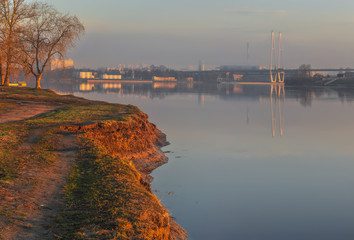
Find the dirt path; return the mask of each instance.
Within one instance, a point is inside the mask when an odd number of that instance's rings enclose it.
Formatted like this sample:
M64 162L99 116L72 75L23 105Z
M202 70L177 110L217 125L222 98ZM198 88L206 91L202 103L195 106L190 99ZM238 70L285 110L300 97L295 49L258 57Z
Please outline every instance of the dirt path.
M58 108L58 106L52 105L44 104L33 102L20 102L20 106L14 109L12 109L0 115L0 124L14 121L18 121L27 119L35 116L41 114L54 110Z
M17 180L13 183L9 183L7 192L0 188L0 199L3 198L9 206L8 207L14 209L16 217L8 220L3 229L2 237L7 240L21 240L54 239L55 233L53 228L57 214L63 203L63 188L66 183L66 179L69 173L77 152L76 138L72 135L64 135L60 140L58 144L58 159L51 167L44 169L37 169L34 167L26 171L24 175L24 179ZM38 132L33 135L35 139L36 134L41 134Z

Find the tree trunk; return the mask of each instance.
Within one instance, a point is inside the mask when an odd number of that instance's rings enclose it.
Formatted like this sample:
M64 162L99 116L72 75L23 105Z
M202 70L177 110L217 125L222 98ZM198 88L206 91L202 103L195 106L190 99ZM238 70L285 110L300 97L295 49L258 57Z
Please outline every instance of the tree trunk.
M10 80L9 67L7 63L6 66L6 67L4 79L4 84L2 85L6 86L9 86Z
M5 74L4 86L9 86L10 79L10 75L11 67L12 55L11 57L12 51L11 46L8 46L6 59L6 63ZM12 39L11 37L10 35L10 39Z
M43 73L44 72L40 73L40 74L36 76L36 87L37 89L41 89L41 87L40 83Z
M1 86L4 85L4 77L3 70L2 65L3 67L2 59L0 59L0 74Z
M3 86L9 86L10 82L10 77L8 73L6 73L4 77L4 82Z

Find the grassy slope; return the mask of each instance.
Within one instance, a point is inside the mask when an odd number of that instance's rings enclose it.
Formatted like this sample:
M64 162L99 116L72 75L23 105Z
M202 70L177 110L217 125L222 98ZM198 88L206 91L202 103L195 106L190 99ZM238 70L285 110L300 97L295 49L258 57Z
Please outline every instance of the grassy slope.
M47 135L42 137L47 138L50 136L56 139L55 131L59 126L83 123L89 121L96 121L109 116L122 112L133 111L131 110L126 110L134 107L115 104L109 104L97 102L93 102L86 100L69 96L61 96L56 94L49 90L38 90L23 88L0 88L0 99L5 99L0 101L2 112L5 112L18 106L18 102L10 101L8 99L19 101L30 101L43 103L44 102L56 105L61 109L46 114L39 117L27 120L5 124L0 124L0 180L9 179L17 176L30 161L34 162L35 158L29 156L34 152L38 155L46 149L44 142L42 147L38 148L37 150L42 148L43 151L37 151L34 149L29 152L23 152L22 144L28 140L32 132L36 129L51 129Z
M171 239L169 218L167 212L142 180L139 173L131 163L122 157L111 154L102 142L95 139L91 134L78 133L79 151L77 161L70 175L66 189L67 207L57 219L61 230L59 239ZM136 120L136 116L142 113L136 107L128 105L111 104L90 101L70 96L60 96L49 90L37 90L22 88L0 88L0 99L8 99L22 101L46 102L60 106L58 110L24 121L0 125L0 184L20 178L27 166L40 163L43 168L48 167L55 161L56 142L62 133L63 126L84 125L94 122L100 122L104 119L111 119L105 123L109 125L113 122L130 122ZM29 150L23 151L22 146L36 129L44 129L42 135L36 139ZM7 111L6 102L1 101L2 110ZM2 213L9 217L0 206L0 218ZM17 106L9 103L8 108ZM121 143L126 142L123 137ZM183 230L180 229L183 236Z
M69 178L69 183L67 187L67 193L68 207L64 212L60 220L66 231L64 237L67 239L84 239L88 238L99 239L169 239L169 234L170 228L168 213L160 204L156 197L149 191L145 187L140 181L140 174L135 169L130 162L124 159L107 154L107 150L96 142L83 138L81 140L81 148L77 162Z

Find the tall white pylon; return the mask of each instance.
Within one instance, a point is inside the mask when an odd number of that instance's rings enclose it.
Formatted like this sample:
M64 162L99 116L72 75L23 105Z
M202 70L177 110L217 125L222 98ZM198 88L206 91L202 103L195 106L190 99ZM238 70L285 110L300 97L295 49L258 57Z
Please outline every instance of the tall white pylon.
M271 46L270 65L270 73L271 83L275 83L279 82L280 83L284 83L285 73L282 69L281 66L282 50L283 52L282 45L282 33L279 33L277 53L277 62L275 65L275 59L274 55L276 54L276 46L275 35L273 31L271 33ZM275 66L274 68L272 67Z
M278 81L280 83L284 83L285 75L285 73L282 66L281 67L282 54L283 50L282 41L282 34L283 33L279 32L278 47L278 67L277 65Z
M283 33L279 32L278 45L278 54L277 65L277 69L280 69L281 65L280 67L281 62L282 52L282 34Z

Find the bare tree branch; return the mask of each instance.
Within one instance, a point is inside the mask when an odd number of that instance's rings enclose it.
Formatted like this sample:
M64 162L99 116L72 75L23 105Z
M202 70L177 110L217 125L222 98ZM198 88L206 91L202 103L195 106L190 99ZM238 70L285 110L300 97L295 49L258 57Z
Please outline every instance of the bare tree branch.
M9 85L10 76L18 67L19 52L18 45L19 45L18 38L18 33L21 29L26 20L31 16L31 12L29 7L25 2L25 0L0 0L0 35L1 43L0 41L1 48L0 55L1 85Z
M43 3L36 2L31 5L31 7L33 14L28 20L26 24L26 30L23 31L20 36L21 44L21 51L24 52L22 62L27 73L30 73L36 77L36 87L41 88L40 83L42 75L51 59L55 57L60 57L64 56L68 49L74 46L75 43L84 32L84 27L78 19L77 17L66 14L63 14L57 11L53 6Z

